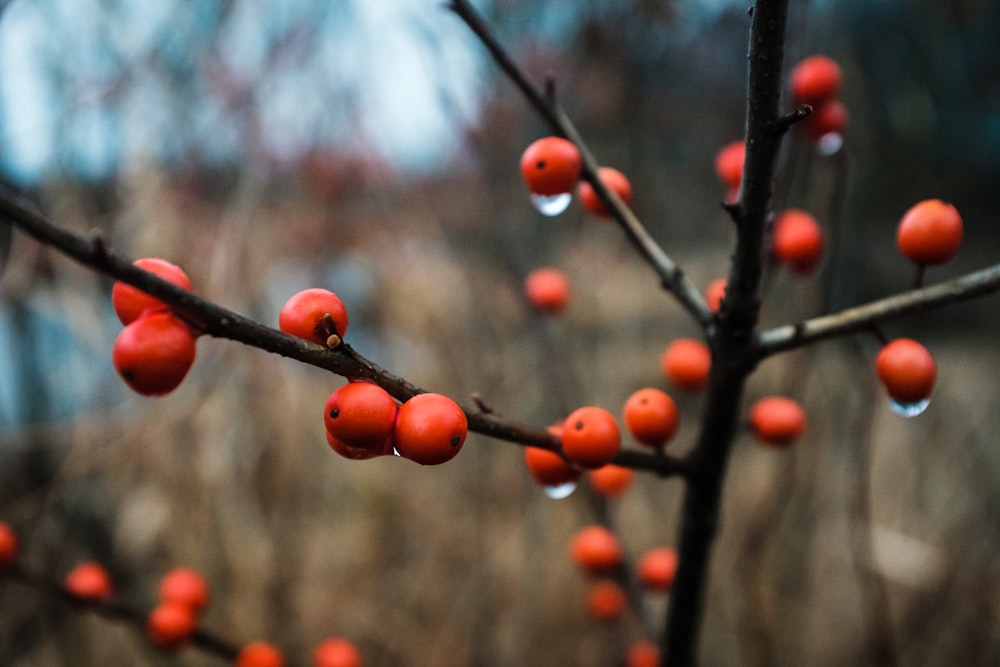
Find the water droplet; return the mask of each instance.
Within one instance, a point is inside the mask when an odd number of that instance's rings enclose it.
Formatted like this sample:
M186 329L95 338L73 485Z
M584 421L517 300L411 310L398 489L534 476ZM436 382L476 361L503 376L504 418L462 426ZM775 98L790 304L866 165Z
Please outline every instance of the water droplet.
M392 447L392 455L397 457L401 457L402 456L395 447Z
M550 217L558 215L565 211L569 207L573 196L571 192L552 195L545 195L531 194L530 197L533 204L538 211L544 215Z
M577 488L577 481L571 481L565 483L552 486L543 486L545 494L550 498L555 499L562 499L571 495Z
M817 141L816 146L817 153L821 156L828 157L833 155L840 151L843 146L844 142L843 136L837 132L830 132L825 134Z
M907 418L915 417L923 413L929 405L930 398L911 403L903 403L890 399L890 408L892 412Z

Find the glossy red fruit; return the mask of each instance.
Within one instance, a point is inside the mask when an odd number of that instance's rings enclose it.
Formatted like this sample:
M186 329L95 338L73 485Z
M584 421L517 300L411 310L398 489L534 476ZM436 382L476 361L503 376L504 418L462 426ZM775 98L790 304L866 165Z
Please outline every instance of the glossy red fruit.
M119 320L125 325L137 319L147 311L167 308L166 304L160 300L126 283L118 281L112 287L112 303ZM133 262L134 265L154 274L167 281L188 290L193 288L189 278L181 268L161 258L142 258Z
M562 431L562 452L575 464L586 469L597 469L611 462L620 450L621 444L620 430L614 416L602 407L588 406L577 409L564 420Z
M821 261L824 247L824 240L822 230L814 218L808 212L798 209L788 209L777 216L774 223L771 246L772 253L776 259L786 265L795 274L804 276L812 273Z
M148 615L146 621L146 628L147 636L153 645L164 652L173 652L188 643L197 626L197 617L188 605L176 602L160 602Z
M635 477L635 471L630 468L609 464L597 469L589 471L588 476L591 488L599 495L610 498L621 496L631 487Z
M802 104L817 105L838 96L841 90L843 77L841 68L837 62L825 55L813 55L802 60L791 71L789 82L789 87L793 100L797 103Z
M678 556L675 550L668 547L656 547L646 551L637 562L637 574L640 582L644 588L654 591L666 592L670 590L674 581L678 565Z
M878 354L875 364L876 372L891 398L901 404L910 404L919 402L930 398L936 380L937 372L936 364L932 355L925 347L916 341L908 338L898 338L885 345Z
M708 307L712 312L717 312L720 310L728 282L726 278L720 277L712 280L706 287L704 296Z
M521 172L529 191L533 194L547 196L571 193L575 188L579 180L582 164L580 152L572 142L564 138L551 136L540 139L532 143L523 153L520 162Z
M335 438L329 431L325 431L326 441L333 451L345 458L353 460L365 460L387 455L393 455L393 440L391 436L386 440L381 449L375 448L366 448L354 447Z
M261 641L256 641L243 646L240 650L234 663L235 667L284 667L286 663L283 654L273 645L269 643Z
M780 396L769 396L761 399L754 404L750 413L750 426L759 441L763 444L779 447L785 447L791 445L803 435L807 426L807 420L805 412L797 402L789 398Z
M597 176L605 186L614 192L626 205L630 203L632 196L632 187L630 182L624 174L616 169L608 167L600 167L597 171ZM604 218L611 218L611 213L602 202L589 182L583 181L579 183L578 193L581 204L593 215Z
M86 562L77 566L66 575L64 582L64 589L78 601L83 602L103 602L109 600L113 593L113 587L110 576L105 568L96 562Z
M586 600L586 610L591 617L604 622L616 621L624 615L627 607L627 599L624 591L618 583L610 580L600 580L591 583Z
M832 99L821 103L815 107L811 114L798 123L797 127L811 140L818 140L829 134L843 134L849 121L849 114L845 106L838 100Z
M115 369L129 387L141 395L156 396L167 394L179 386L194 362L196 350L195 339L187 325L168 310L150 311L125 326L114 343L112 357Z
M397 404L390 394L380 386L366 381L355 381L347 384L332 392L328 398L324 407L324 420L326 429L331 436L350 447L365 450L373 450L381 454L385 452L387 442L392 438L397 412Z
M930 265L939 265L950 261L957 253L963 237L963 223L960 215L953 205L937 199L929 199L917 203L904 214L897 228L897 246L903 255L917 264Z
M315 649L313 657L313 667L362 667L362 658L358 649L351 641L341 638L331 638L324 641Z
M333 292L320 288L311 288L299 292L288 299L279 313L279 327L283 332L321 344L326 345L331 334L324 323L325 314L330 314L336 329L336 334L341 338L347 333L349 322L347 310L341 299Z
M742 139L725 145L715 156L715 171L718 178L727 189L736 189L741 185L745 155L745 143Z
M400 455L423 465L434 465L443 463L453 458L461 449L466 437L468 425L467 418L461 408L451 399L440 394L426 393L416 395L405 402L398 410L393 435L393 442Z
M569 279L561 270L550 267L543 267L531 271L524 280L524 292L527 299L534 308L543 313L558 314L565 310L571 300L571 288Z
M13 566L17 559L19 548L19 543L17 535L11 526L4 522L0 522L0 574Z
M556 487L578 481L581 471L568 462L555 452L537 447L526 446L524 450L525 464L535 480L543 487Z
M195 615L200 614L207 606L209 602L209 588L204 578L198 571L191 568L181 567L168 571L160 580L159 592L160 600L164 602L174 602L188 606Z
M627 430L639 442L647 446L656 447L662 446L674 436L679 424L679 413L673 399L665 392L656 388L648 387L637 390L629 396L624 406L623 415Z
M685 391L696 391L704 387L708 382L711 366L711 351L705 343L694 339L682 338L674 341L668 346L661 357L660 362L661 371L672 384Z
M659 648L651 642L646 640L639 640L630 645L626 655L625 667L660 667L661 663L661 654Z
M612 573L621 565L623 558L623 552L620 542L613 532L601 525L590 525L577 532L570 541L569 548L570 558L585 572L592 575L606 575Z

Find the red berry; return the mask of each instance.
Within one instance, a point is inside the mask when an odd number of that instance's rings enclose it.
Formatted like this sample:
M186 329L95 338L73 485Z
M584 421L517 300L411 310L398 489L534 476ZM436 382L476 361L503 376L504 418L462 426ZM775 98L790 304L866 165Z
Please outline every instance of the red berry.
M616 497L621 495L631 487L635 476L634 470L613 464L609 464L597 469L589 471L588 476L591 488L598 494L605 497Z
M597 620L608 622L620 619L625 613L627 606L627 599L624 591L618 583L610 580L599 580L591 583L586 600L586 608L589 615Z
M725 293L728 282L726 278L719 277L711 281L706 287L704 296L709 309L713 312L717 312L721 309L721 304L725 296Z
M461 449L466 437L468 424L466 416L460 407L451 399L440 394L426 393L416 395L404 402L398 411L393 436L395 446L400 455L423 465L433 465L443 463L454 457Z
M119 320L125 325L137 319L145 312L156 309L167 308L166 304L158 299L126 283L118 281L112 286L112 303ZM163 259L157 258L142 258L133 262L134 265L154 274L163 279L185 289L190 290L192 285L188 277L181 268Z
M524 282L524 292L529 302L538 310L545 313L557 314L563 311L569 303L571 295L571 289L569 279L561 270L549 267L537 268L529 273Z
M324 641L315 649L313 657L313 667L362 667L362 661L361 654L353 643L346 639L340 638L332 638Z
M917 264L932 265L944 264L952 259L958 251L963 235L963 225L961 217L956 208L950 204L936 199L928 199L920 202L908 210L901 220L897 229L897 245L902 254Z
M599 525L590 525L577 532L570 541L569 548L571 559L585 572L592 575L605 575L613 572L622 564L623 554L621 545L617 537L606 527Z
M934 358L926 348L916 341L908 338L898 338L885 345L878 354L875 365L877 374L892 399L903 404L917 403L930 397L936 380L937 370Z
M661 656L659 648L654 644L646 640L640 640L633 643L629 648L626 655L625 667L660 667L661 663Z
M387 438L381 449L377 448L365 448L355 447L341 441L336 438L327 430L325 435L327 442L333 451L347 459L356 460L364 460L393 454L393 440L391 436Z
M174 602L187 605L194 614L200 614L209 603L209 589L207 583L200 573L194 569L181 567L174 569L166 573L160 580L159 593L161 602Z
M333 332L327 330L323 320L326 314L330 314L336 329L336 334L342 338L346 334L349 324L347 311L341 299L333 292L320 288L311 288L299 292L289 298L279 313L279 328L285 333L325 345Z
M397 412L397 404L390 394L379 385L365 381L347 383L330 394L324 408L324 420L326 429L331 436L350 447L365 450L374 450L380 455L385 453L386 444L392 436Z
M798 403L789 398L778 396L771 396L758 400L752 408L750 414L750 424L753 431L761 443L781 447L789 446L802 436L807 426L807 419L805 413Z
M10 568L16 562L19 549L19 542L15 531L6 523L0 521L0 573Z
M637 563L637 572L640 583L648 590L667 592L672 586L678 566L678 556L675 550L667 547L656 547L647 551L642 555Z
M745 155L745 143L742 139L725 145L715 156L715 171L720 181L729 189L736 189L741 185Z
M261 641L254 641L242 647L237 656L235 663L235 667L284 667L285 663L284 656L276 647L269 643Z
M148 615L146 621L146 629L147 635L152 644L162 651L171 652L178 649L189 641L197 626L197 618L188 605L176 602L161 602Z
M628 178L621 172L611 167L600 167L597 171L597 176L606 187L613 191L626 205L630 203L632 196L632 188ZM611 213L604 205L589 182L584 181L579 184L578 192L581 204L595 216L606 218L611 217Z
M522 155L520 164L522 175L530 193L538 195L550 196L573 192L579 180L582 164L579 151L573 143L566 139L552 136L540 139L531 144Z
M849 119L849 115L845 106L839 100L831 99L817 105L811 114L798 123L798 126L807 137L815 141L829 134L843 134Z
M167 394L180 385L194 361L196 350L195 339L187 325L169 311L151 311L125 326L114 343L112 356L115 369L129 387L141 395L156 396Z
M583 468L596 469L611 462L620 450L621 440L619 428L613 415L601 407L589 406L579 408L569 415L563 423L562 434L562 448L565 455L574 463Z
M542 448L527 446L524 451L525 464L536 481L541 485L547 487L555 487L577 481L580 471L556 453Z
M708 382L711 366L711 352L707 345L695 339L682 338L674 341L667 347L660 359L661 370L670 382L682 390L693 391L700 389Z
M797 103L804 104L817 105L825 101L838 96L842 85L842 72L840 66L829 57L821 55L815 55L806 58L799 62L793 69L790 75L789 86L793 100Z
M637 441L648 446L657 447L663 445L673 437L679 425L679 415L676 405L671 397L660 389L650 387L637 390L627 400L624 406L623 415L627 429Z
M772 252L776 259L787 265L792 272L798 275L806 275L812 272L820 262L824 246L823 234L816 220L807 212L797 209L789 209L780 214L775 220L772 238Z
M68 573L64 581L65 590L80 602L103 602L109 600L114 592L110 576L104 567L95 562L86 562L77 566Z

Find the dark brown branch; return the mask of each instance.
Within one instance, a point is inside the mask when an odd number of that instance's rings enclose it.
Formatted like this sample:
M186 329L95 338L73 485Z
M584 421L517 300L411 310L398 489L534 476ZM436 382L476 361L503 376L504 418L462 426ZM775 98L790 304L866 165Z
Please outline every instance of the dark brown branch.
M89 239L54 223L32 206L0 195L0 220L15 225L42 243L55 248L79 262L111 277L137 287L171 305L187 320L204 333L238 342L330 371L347 378L371 380L384 388L398 400L403 401L424 390L384 369L361 355L345 342L332 349L298 338L264 325L191 292L171 284L115 255L99 237ZM531 445L559 451L559 440L547 431L505 420L496 415L463 406L468 418L470 430L498 439L525 445ZM686 474L688 467L679 459L623 451L615 461L624 466L651 471L661 475Z
M554 90L554 84L548 83L545 90L540 90L530 81L495 37L487 24L467 0L452 0L445 5L466 23L487 49L497 64L517 87L554 133L572 141L580 151L583 163L582 178L590 183L598 197L611 213L638 251L657 274L663 287L675 296L679 302L705 328L712 322L712 313L708 308L701 293L674 261L651 236L646 228L625 203L596 176L599 164L561 107L547 91Z
M792 325L779 326L759 333L757 337L757 354L761 359L774 354L798 348L821 340L863 331L893 320L962 302L974 298L1000 291L1000 264L945 282L895 295L836 313L815 318Z

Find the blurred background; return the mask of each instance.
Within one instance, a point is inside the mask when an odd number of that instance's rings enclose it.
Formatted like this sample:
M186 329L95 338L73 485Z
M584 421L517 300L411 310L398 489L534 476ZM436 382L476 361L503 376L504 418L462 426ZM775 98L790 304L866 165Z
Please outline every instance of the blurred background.
M702 397L673 390L659 373L658 358L670 339L699 333L616 228L573 206L560 217L544 218L531 207L517 168L520 152L547 131L460 21L435 0L149 3L130 0L14 0L0 5L0 164L7 182L24 190L57 220L81 232L97 230L125 257L160 256L183 266L200 294L273 326L285 298L304 287L323 286L341 295L352 317L348 340L360 353L421 386L468 403L474 391L498 413L541 427L582 404L618 411L635 388L658 385L673 394L684 416L673 449L682 454L696 438ZM586 582L567 557L566 544L576 530L606 514L632 554L675 541L681 484L640 474L625 496L602 503L583 484L569 499L550 500L524 470L521 447L472 435L456 460L430 469L390 457L355 463L335 456L325 444L320 410L342 379L226 340L200 339L195 366L178 391L157 400L132 395L112 371L109 351L120 327L110 307L110 282L5 226L0 229L0 519L19 529L25 566L59 579L79 561L96 559L111 569L119 599L141 610L153 605L158 576L179 564L205 572L215 596L203 626L236 644L266 638L301 665L327 635L348 636L372 665L614 665L648 627L637 614L610 626L588 619L583 607ZM987 665L1000 663L1000 314L994 296L885 326L887 334L921 339L939 361L939 383L928 411L910 420L890 413L871 368L878 340L860 335L769 359L751 379L745 400L779 392L798 398L808 410L811 431L794 451L766 451L744 436L735 445L701 644L704 665ZM794 132L786 138L774 206L808 208L824 226L830 248L818 275L803 281L769 266L762 323L774 326L906 290L914 271L894 250L895 225L913 203L932 196L954 202L966 221L965 245L953 263L927 272L931 283L996 263L1000 242L993 199L1000 176L1000 4L986 0L847 0L791 3L786 66L817 52L841 62L850 121L842 151L823 157ZM558 97L601 162L625 171L634 185L633 209L698 286L725 274L734 235L712 167L716 151L743 135L748 3L723 0L476 2L531 79L553 75ZM135 629L78 612L9 580L0 579L0 663L12 665L221 664L195 649L160 657ZM558 320L534 316L520 293L523 274L540 265L558 266L573 280L574 303ZM661 628L667 600L650 595L644 611Z

